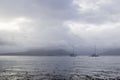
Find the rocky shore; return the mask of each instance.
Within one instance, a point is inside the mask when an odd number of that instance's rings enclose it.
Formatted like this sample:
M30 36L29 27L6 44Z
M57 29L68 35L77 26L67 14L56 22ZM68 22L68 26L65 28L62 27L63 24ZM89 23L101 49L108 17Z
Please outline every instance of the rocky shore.
M31 72L23 72L25 71L21 72L7 72L5 71L1 73L0 76L0 80L120 80L120 75L116 75L115 77L115 75L111 75L99 74L91 74L93 75L89 74L84 74L76 73L72 73L68 75L69 74L65 75L59 74L60 75L56 74L52 73L54 74L48 73L43 74L39 72L35 74Z

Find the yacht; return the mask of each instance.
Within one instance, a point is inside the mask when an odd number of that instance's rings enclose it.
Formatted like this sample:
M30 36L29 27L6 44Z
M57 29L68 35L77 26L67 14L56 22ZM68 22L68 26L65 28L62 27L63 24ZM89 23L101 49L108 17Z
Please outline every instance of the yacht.
M93 57L99 57L98 53L97 55L96 44L95 46L95 52L90 56Z
M76 57L77 56L74 52L74 48L73 46L73 51L71 55L70 53L70 57Z

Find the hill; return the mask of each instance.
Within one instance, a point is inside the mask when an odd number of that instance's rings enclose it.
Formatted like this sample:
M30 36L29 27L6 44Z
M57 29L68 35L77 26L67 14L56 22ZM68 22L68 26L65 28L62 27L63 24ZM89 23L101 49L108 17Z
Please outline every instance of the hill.
M24 55L33 56L65 56L71 54L70 52L62 49L58 49L52 50L54 49L47 49L49 50L45 49L34 49L36 50L31 50L23 52L19 52L9 53L1 53L0 55L22 55L26 56Z
M120 55L120 49L110 49L112 50L108 50L100 54L103 55Z

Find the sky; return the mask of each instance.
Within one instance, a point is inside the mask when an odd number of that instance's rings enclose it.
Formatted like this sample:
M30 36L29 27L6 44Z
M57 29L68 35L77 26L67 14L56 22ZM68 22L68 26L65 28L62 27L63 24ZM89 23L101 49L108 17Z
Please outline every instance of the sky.
M120 18L120 0L0 0L0 52L9 52L24 51L34 49L41 49L45 48L46 49L50 48L55 49L62 49L71 50L73 46L74 47L76 51L80 52L89 51L93 51L95 44L99 50L115 48L120 48L120 42L119 44L120 39L119 34L120 36L120 22L119 24Z

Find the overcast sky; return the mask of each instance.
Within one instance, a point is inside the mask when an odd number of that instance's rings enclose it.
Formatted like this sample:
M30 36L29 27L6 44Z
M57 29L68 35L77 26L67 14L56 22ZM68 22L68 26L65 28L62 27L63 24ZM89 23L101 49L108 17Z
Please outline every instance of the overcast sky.
M3 52L20 51L32 49L47 48L63 48L68 50L72 48L70 47L73 46L79 51L83 50L92 50L94 47L94 45L97 45L97 48L101 49L105 48L106 49L116 48L120 48L120 4L120 0L0 0L0 51Z

